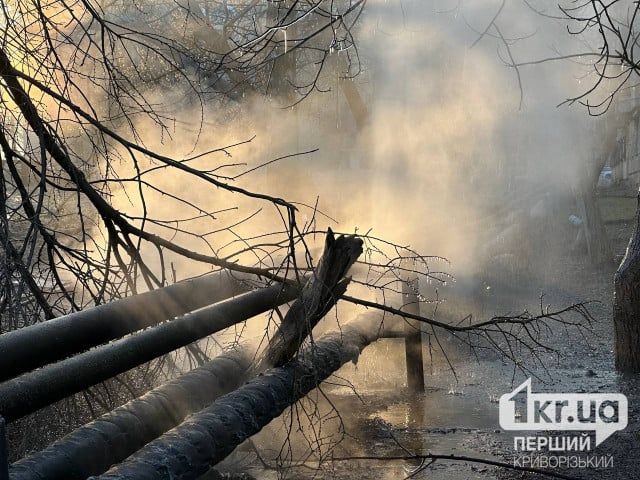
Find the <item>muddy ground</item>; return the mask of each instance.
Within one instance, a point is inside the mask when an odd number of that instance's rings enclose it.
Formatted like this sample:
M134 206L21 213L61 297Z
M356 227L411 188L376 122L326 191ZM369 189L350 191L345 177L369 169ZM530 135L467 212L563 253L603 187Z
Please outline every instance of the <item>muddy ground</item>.
M384 340L365 350L357 366L346 365L316 399L328 420L322 432L313 432L286 417L273 423L254 440L265 461L275 466L273 459L279 452L285 460L278 466L285 466L284 476L290 478L331 478L344 479L367 478L426 478L443 480L545 478L481 464L441 460L416 471L421 462L364 460L325 461L319 468L312 456L294 466L287 460L309 450L307 439L321 437L325 447L341 436L346 438L327 455L335 457L371 456L378 457L427 453L477 457L512 463L514 458L513 436L526 434L501 430L498 419L498 399L533 374L532 392L614 392L626 394L629 402L629 420L627 428L614 434L596 448L579 454L583 457L613 457L612 463L606 468L571 468L552 471L584 479L640 479L640 377L618 375L613 366L612 281L615 265L592 267L583 253L561 250L561 254L540 256L537 272L518 277L516 282L513 277L476 279L474 288L459 287L460 295L451 294L451 316L473 309L480 318L493 314L517 313L525 307L532 311L540 307L540 294L544 293L542 303L553 308L591 300L588 308L593 320L590 330L582 337L557 325L542 334L544 343L556 351L543 354L537 367L531 355L523 354L523 364L532 370L528 373L519 372L512 363L489 351L469 351L450 338L438 337L448 355L445 359L432 337L431 350L426 351L426 393L413 396L405 387L402 340ZM603 193L599 202L617 260L623 256L632 227L636 200L634 188L620 188ZM283 474L264 466L258 459L252 447L245 445L221 468L249 472L259 478L277 478ZM282 440L291 429L295 432L291 443L282 448ZM313 411L313 401L296 414Z

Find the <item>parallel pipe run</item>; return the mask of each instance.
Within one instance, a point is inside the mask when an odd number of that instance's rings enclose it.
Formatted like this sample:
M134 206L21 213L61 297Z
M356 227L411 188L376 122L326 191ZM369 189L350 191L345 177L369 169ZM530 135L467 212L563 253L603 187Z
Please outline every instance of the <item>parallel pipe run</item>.
M0 382L112 340L159 323L185 313L245 292L247 288L237 281L225 270L194 279L182 281L167 287L120 300L23 328L0 335Z
M192 416L188 420L161 437L148 444L124 462L115 466L103 475L90 479L111 480L194 480L202 475L232 452L237 445L256 433L293 403L300 399L348 361L356 361L361 350L383 334L380 324L369 320L346 325L342 331L324 336L303 354L300 359L271 370L219 399L209 407Z
M98 475L108 470L110 466L121 462L141 447L182 422L187 416L209 405L217 398L234 390L244 383L252 356L237 350L224 353L200 367L188 372L173 380L75 430L43 450L12 464L9 472L11 480L83 480L92 475ZM0 470L0 480L8 480L3 478Z
M23 375L0 385L0 413L9 423L55 402L174 350L294 299L298 293L296 288L277 284L194 312L135 334Z

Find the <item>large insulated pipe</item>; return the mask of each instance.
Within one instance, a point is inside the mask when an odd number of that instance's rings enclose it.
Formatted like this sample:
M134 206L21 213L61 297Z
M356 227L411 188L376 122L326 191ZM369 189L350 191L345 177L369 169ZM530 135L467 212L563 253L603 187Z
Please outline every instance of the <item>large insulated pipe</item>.
M240 282L235 280L229 272L221 271L193 279L182 281L164 288L144 293L26 327L0 335L0 382L24 373L136 331L242 293L249 289Z
M179 348L294 299L299 291L294 287L277 284L202 309L126 337L25 374L0 384L0 413L8 423L64 398Z
M361 320L345 325L341 331L325 335L293 361L281 367L272 369L250 381L236 390L218 399L210 406L191 416L183 423L145 446L122 463L114 466L103 475L89 478L95 480L157 480L161 479L184 480L195 480L232 452L236 446L259 431L273 419L277 417L289 406L311 391L348 361L356 362L361 351L386 333L381 327L380 319L370 316L363 316Z
M234 390L244 383L253 357L251 352L235 351L226 352L203 365L182 375L75 430L42 450L26 457L11 465L9 474L4 479L0 470L0 480L85 480L88 476L102 474L113 465L121 462L146 444L182 422L189 415L211 404L216 398ZM0 428L3 421L0 416ZM0 468L2 461L0 450Z

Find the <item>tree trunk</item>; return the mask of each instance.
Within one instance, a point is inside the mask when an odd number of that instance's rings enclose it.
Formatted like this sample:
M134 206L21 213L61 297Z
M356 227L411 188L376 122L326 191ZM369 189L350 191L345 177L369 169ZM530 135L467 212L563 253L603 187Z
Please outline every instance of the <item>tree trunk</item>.
M276 29L272 41L274 45L272 55L274 56L272 69L269 80L268 91L281 102L283 107L290 107L296 100L297 52L294 48L298 39L298 26L294 24L287 27ZM275 25L287 25L295 20L297 12L295 5L291 0L267 3L267 24L271 27Z
M353 116L358 131L362 130L366 124L369 118L369 111L356 85L353 80L349 75L349 67L346 59L346 55L338 55L337 65L338 75L338 83L347 101L350 110Z
M579 215L583 220L583 225L587 246L588 255L592 264L597 265L602 265L611 262L613 258L610 243L598 205L596 203L595 192L592 186L579 192L576 199L578 208Z
M640 372L640 193L639 191L635 226L624 257L614 276L614 309L613 314L615 334L615 364L617 369L624 372Z
M322 257L312 275L305 285L300 294L287 313L277 331L270 340L268 345L256 369L258 373L275 366L282 366L293 358L305 339L309 336L318 322L336 303L346 290L351 277L345 278L347 272L362 252L362 240L353 235L346 236L340 235L337 240L329 227L325 240L325 246Z

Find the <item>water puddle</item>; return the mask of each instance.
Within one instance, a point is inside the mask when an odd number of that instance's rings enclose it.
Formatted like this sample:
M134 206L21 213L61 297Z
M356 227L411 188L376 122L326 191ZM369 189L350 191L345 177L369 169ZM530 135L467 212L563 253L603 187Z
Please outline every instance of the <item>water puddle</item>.
M401 402L390 405L386 410L374 414L398 428L426 428L434 430L481 429L493 430L497 428L498 410L496 403L492 403L489 396L482 400L478 399L476 395L451 395L431 392L414 398L409 402Z

